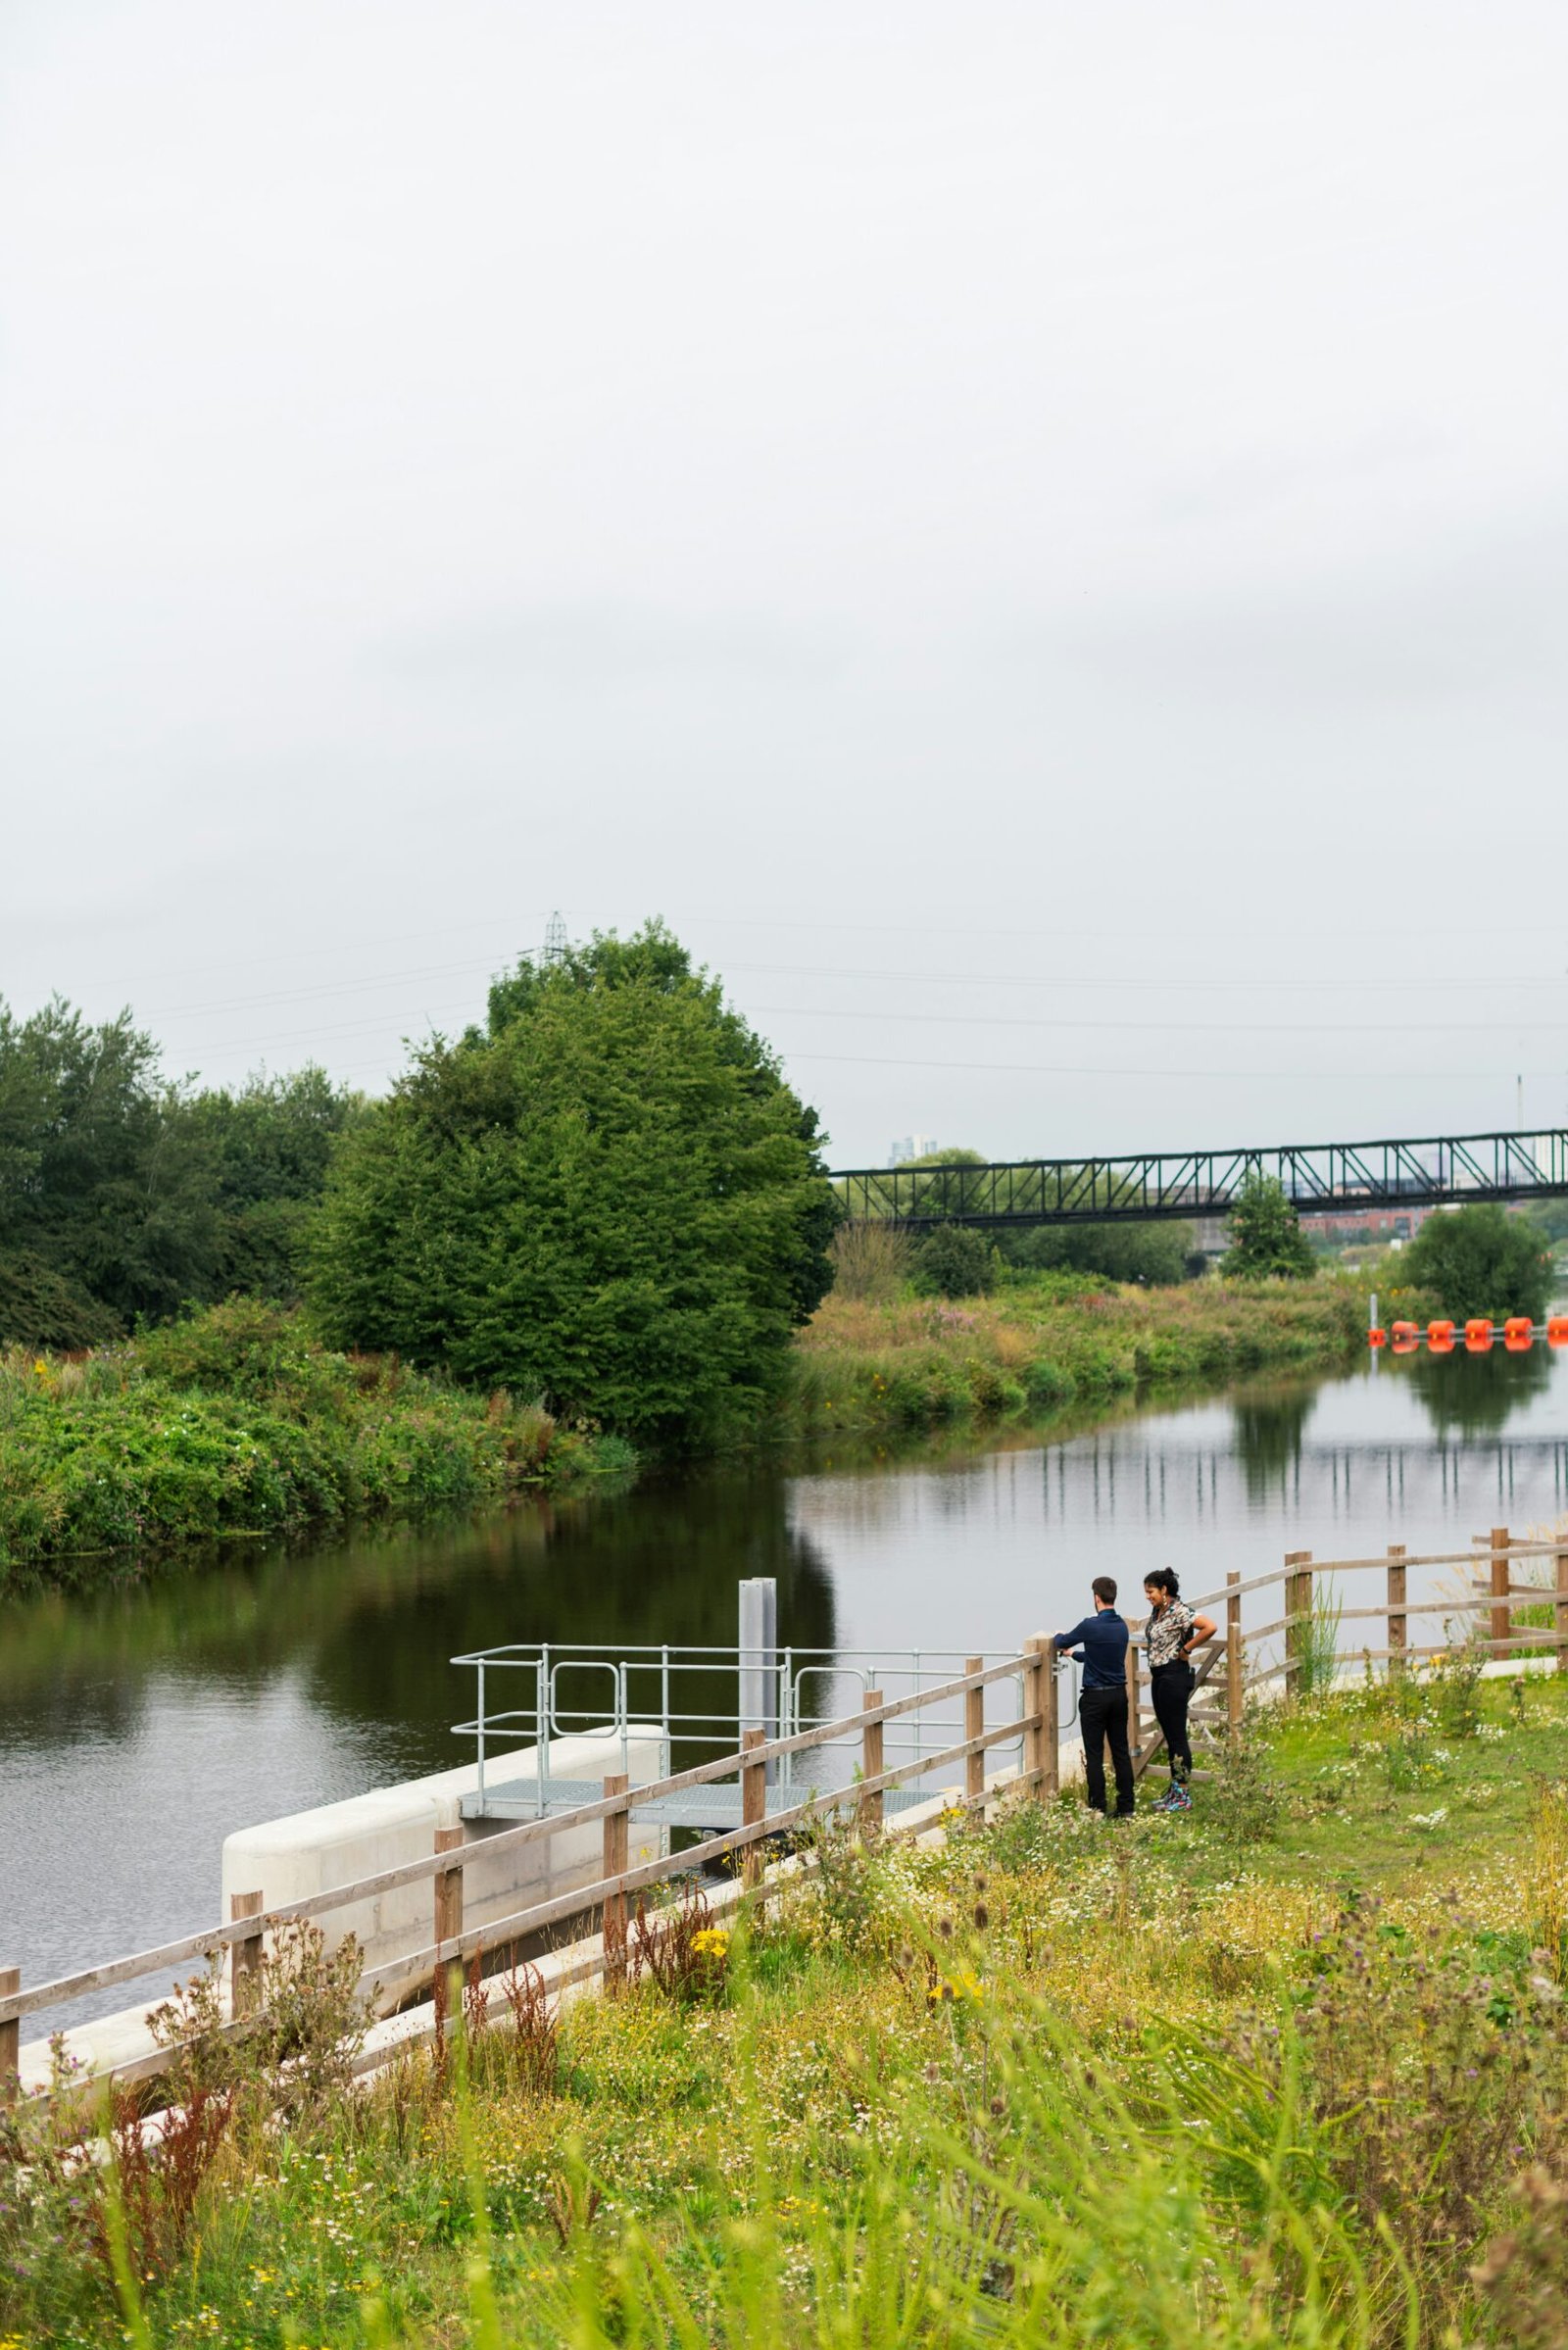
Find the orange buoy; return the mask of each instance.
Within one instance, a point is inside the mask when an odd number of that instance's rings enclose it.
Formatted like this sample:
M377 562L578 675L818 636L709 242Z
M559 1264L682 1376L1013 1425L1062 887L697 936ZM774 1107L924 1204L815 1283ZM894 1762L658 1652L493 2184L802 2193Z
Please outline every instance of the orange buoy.
M1452 1351L1454 1344L1454 1323L1450 1320L1435 1320L1429 1323L1427 1335L1430 1348L1435 1351Z
M1376 1349L1384 1347L1388 1342L1387 1332L1383 1328L1373 1327L1368 1331L1368 1342L1369 1347Z
M1418 1341L1415 1335L1405 1337L1395 1337L1391 1350L1396 1354L1410 1354L1417 1350Z
M1546 1336L1548 1344L1554 1346L1568 1345L1568 1316L1559 1315L1548 1318L1546 1325Z
M1534 1334L1534 1325L1529 1317L1514 1316L1507 1319L1504 1324L1504 1342L1512 1343L1518 1341L1531 1342Z
M1417 1325L1407 1320L1396 1320L1392 1326L1393 1343L1397 1346L1402 1342L1415 1343L1419 1334Z
M1493 1325L1490 1319L1482 1318L1466 1319L1464 1327L1466 1350L1477 1351L1490 1349L1493 1342Z

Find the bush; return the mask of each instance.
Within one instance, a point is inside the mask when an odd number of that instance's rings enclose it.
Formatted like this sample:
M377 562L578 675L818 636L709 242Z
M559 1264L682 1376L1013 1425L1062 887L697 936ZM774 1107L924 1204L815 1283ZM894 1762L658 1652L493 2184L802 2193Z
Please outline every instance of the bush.
M1195 1255L1200 1266L1205 1262L1196 1251L1193 1226L1180 1222L1118 1222L1047 1226L1021 1232L1004 1232L999 1245L1005 1262L1023 1271L1068 1270L1088 1273L1118 1282L1167 1286L1178 1285L1192 1276Z
M996 1285L996 1251L978 1231L956 1224L938 1225L919 1245L914 1253L914 1284L922 1295L956 1298L985 1295Z
M158 1548L237 1532L285 1531L364 1513L404 1515L503 1497L526 1482L563 1483L575 1474L635 1466L630 1444L586 1431L561 1436L551 1415L501 1391L486 1396L455 1390L385 1358L348 1357L319 1346L297 1315L238 1299L79 1363L26 1353L0 1357L0 1569L136 1547Z

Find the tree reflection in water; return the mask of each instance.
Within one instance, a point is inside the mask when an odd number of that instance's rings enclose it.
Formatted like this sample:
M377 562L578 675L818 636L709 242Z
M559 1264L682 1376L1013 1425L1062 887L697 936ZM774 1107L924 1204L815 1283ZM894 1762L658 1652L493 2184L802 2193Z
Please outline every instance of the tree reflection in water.
M1250 1388L1233 1401L1234 1447L1250 1500L1261 1501L1276 1487L1283 1493L1299 1462L1304 1432L1317 1398L1317 1385L1279 1384Z
M1497 1434L1514 1414L1546 1392L1552 1379L1553 1361L1550 1349L1538 1346L1514 1354L1494 1345L1489 1351L1472 1354L1459 1347L1451 1354L1435 1354L1423 1347L1398 1365L1419 1396L1439 1437L1467 1439Z

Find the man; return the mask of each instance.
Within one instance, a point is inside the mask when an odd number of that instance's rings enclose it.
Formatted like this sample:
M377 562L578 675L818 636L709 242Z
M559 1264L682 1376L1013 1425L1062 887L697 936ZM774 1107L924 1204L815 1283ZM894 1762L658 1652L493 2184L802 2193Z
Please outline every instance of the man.
M1136 1806L1132 1760L1129 1747L1126 1664L1130 1631L1116 1609L1117 1584L1103 1575L1091 1583L1095 1613L1068 1632L1054 1636L1057 1656L1071 1652L1083 1668L1079 1707L1089 1805L1102 1814L1107 1810L1103 1743L1108 1742L1116 1786L1116 1817L1133 1816Z

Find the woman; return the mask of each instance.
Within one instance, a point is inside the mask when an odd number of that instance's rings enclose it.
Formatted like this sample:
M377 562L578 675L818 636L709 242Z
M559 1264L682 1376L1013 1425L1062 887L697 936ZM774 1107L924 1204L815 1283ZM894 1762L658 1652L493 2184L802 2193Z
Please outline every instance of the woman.
M1187 1786L1193 1769L1188 1734L1188 1709L1196 1678L1189 1660L1196 1645L1214 1637L1216 1624L1179 1598L1178 1577L1168 1568L1152 1571L1144 1581L1151 1612L1145 1629L1153 1709L1167 1748L1171 1777L1169 1790L1155 1803L1155 1808L1182 1812L1192 1807Z

